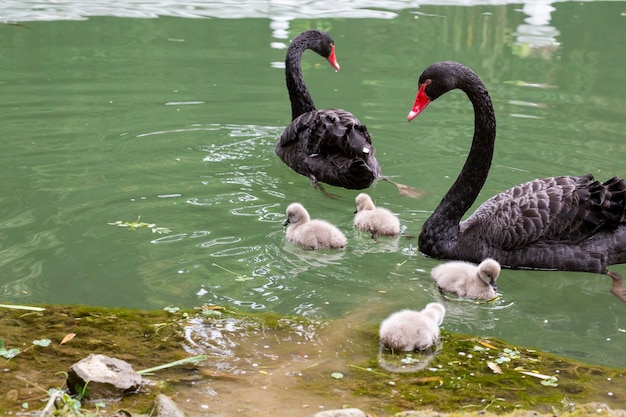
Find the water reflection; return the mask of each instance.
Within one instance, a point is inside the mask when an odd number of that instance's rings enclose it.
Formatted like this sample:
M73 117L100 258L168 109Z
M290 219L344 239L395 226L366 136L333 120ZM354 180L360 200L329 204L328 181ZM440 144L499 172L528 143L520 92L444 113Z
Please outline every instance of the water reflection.
M269 28L275 41L271 41L270 47L277 49L284 49L293 35L290 31L291 21L299 19L343 18L348 19L395 19L400 11L440 5L451 6L469 6L515 4L519 2L511 0L421 0L409 1L389 0L376 2L375 8L370 1L352 1L338 8L336 2L327 0L291 2L269 0L265 2L223 0L219 2L209 3L188 0L174 3L167 1L137 1L120 3L113 1L102 4L92 4L77 0L60 3L52 0L30 0L5 6L2 11L4 22L13 22L63 20L80 20L96 16L111 16L131 18L155 18L161 16L169 16L187 18L221 18L225 19L270 18ZM516 35L516 44L546 50L559 46L557 38L560 32L550 24L552 13L556 10L551 0L523 0L521 11L526 14L525 23L517 26ZM176 105L203 103L194 101L176 103ZM436 16L428 13L418 13L422 17Z
M268 360L272 362L285 355L291 355L296 345L308 349L314 349L321 344L319 332L326 324L285 319L281 319L271 328L260 322L256 322L251 319L242 319L230 317L222 319L218 310L209 311L214 318L209 320L197 319L190 319L185 328L184 335L186 342L183 346L187 352L194 355L209 355L212 359L207 363L221 371L227 371L234 375L247 373L255 370L264 365L263 361Z
M418 372L429 367L430 364L437 354L443 348L443 342L440 338L434 346L424 351L404 352L398 352L392 353L386 350L384 347L380 346L378 354L378 364L384 369L391 372L404 373ZM430 368L428 370L437 371L437 368Z
M549 0L529 0L523 3L522 12L528 16L524 21L526 23L518 25L515 33L516 39L516 43L522 45L527 45L532 48L544 48L553 51L559 44L557 37L561 34L555 27L550 26L551 14L556 10L552 5L553 1Z

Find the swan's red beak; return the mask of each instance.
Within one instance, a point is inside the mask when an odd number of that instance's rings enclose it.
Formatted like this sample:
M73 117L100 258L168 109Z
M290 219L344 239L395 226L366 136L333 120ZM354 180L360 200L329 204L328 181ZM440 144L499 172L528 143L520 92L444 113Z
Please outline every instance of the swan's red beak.
M425 82L425 83L421 84L411 111L410 112L407 117L407 119L409 122L418 116L427 106L431 101L425 92L425 88L429 84Z
M339 71L340 70L340 66L337 61L335 53L335 47L333 43L331 46L331 53L327 59L331 66L337 71Z

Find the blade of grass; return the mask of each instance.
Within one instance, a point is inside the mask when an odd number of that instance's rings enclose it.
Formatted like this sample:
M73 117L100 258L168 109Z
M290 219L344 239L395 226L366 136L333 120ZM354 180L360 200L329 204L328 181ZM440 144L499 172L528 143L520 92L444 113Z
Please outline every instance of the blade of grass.
M191 357L161 365L155 367L141 370L137 372L142 375L144 374L151 373L158 370L166 369L172 367L206 360L208 358L207 355L198 355L200 356Z
M21 305L12 305L0 304L0 308L15 309L23 310L38 311L44 311L45 309L46 308Z

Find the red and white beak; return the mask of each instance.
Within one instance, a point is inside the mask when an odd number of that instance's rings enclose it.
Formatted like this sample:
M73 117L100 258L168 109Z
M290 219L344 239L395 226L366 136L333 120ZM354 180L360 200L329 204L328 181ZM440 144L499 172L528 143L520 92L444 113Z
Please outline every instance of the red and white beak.
M337 71L339 71L340 70L340 66L337 61L335 53L335 47L333 43L331 46L331 53L327 59L331 66Z
M425 92L425 89L428 84L429 83L425 82L421 84L421 85L417 94L416 99L412 108L410 112L407 117L407 119L409 122L418 116L427 106L431 101Z

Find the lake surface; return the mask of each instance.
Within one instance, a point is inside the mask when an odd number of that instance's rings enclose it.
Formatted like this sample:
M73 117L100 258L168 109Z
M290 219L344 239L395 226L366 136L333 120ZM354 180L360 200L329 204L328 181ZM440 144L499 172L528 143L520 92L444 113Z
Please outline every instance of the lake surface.
M336 318L368 310L364 325L376 324L399 308L419 308L441 297L431 282L430 270L441 262L420 255L414 237L457 175L468 151L473 127L472 107L461 92L446 94L410 125L405 119L415 97L418 76L427 65L440 60L457 60L473 68L484 80L492 96L498 120L498 138L491 173L476 205L513 185L538 177L593 173L599 179L626 175L626 54L626 2L536 2L509 4L502 2L378 2L374 9L354 1L335 12L336 2L304 2L297 5L241 2L117 3L95 6L82 2L25 2L0 5L0 65L3 193L0 199L0 303L55 303L158 309L171 305L187 308L210 303L317 318ZM283 58L290 39L310 27L328 31L335 40L341 71L336 74L321 57L307 51L302 62L305 78L317 107L340 107L352 111L371 131L385 175L428 192L419 200L399 196L394 187L381 181L367 191L378 205L389 208L400 217L406 237L376 242L352 230L355 191L329 187L339 198L333 201L310 187L308 179L293 172L274 155L274 143L290 120L290 106L284 82ZM500 338L593 363L623 367L626 362L626 305L609 293L610 278L595 274L504 270L498 282L501 299L487 305L449 299L444 327L449 331ZM345 251L306 252L285 241L282 223L288 203L301 201L314 217L322 217L338 225L350 239ZM138 220L172 232L160 235L145 227L132 230L111 224ZM626 264L609 268L625 276Z

